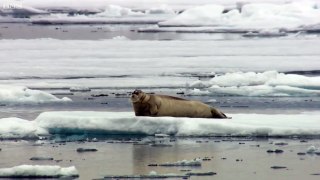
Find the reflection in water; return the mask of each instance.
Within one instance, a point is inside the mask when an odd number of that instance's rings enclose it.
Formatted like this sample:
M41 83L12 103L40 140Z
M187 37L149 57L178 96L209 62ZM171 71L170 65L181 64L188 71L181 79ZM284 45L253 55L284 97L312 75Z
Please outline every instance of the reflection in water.
M180 140L175 142L171 142L173 146L161 146L139 145L133 145L133 163L134 165L133 170L134 174L142 174L147 173L151 171L155 171L158 173L171 173L184 174L179 170L184 169L192 169L194 170L201 169L201 167L170 167L148 166L148 164L162 164L168 162L175 162L183 160L192 160L196 158L212 157L217 149L214 144L207 144L204 146L195 142L194 140Z

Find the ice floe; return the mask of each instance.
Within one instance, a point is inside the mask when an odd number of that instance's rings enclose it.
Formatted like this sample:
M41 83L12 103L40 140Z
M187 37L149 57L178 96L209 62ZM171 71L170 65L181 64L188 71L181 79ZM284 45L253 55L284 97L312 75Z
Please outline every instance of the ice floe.
M267 71L262 73L250 72L243 72L227 73L223 75L218 75L208 81L204 81L198 80L193 83L189 84L188 86L195 89L191 90L189 94L198 95L203 95L214 94L248 96L320 96L320 79L318 76L314 77L310 77L301 75L293 74L288 74L280 73L276 71Z
M27 87L20 86L16 86L0 85L0 103L3 104L33 104L42 103L63 102L69 102L72 100L69 98L65 97L60 99L53 95L49 93L43 91L37 90L28 89Z
M9 168L0 168L0 178L68 178L74 178L79 177L79 174L77 170L74 166L68 167L53 166L47 165L19 165L21 166L17 166Z
M22 138L37 138L37 126L35 122L34 121L30 121L18 118L2 118L4 119L0 119L1 126L0 127L0 138L8 139L17 138L17 139Z
M166 21L158 23L161 26L173 26L177 27L182 26L187 26L191 27L196 26L213 26L226 29L240 29L245 30L250 29L261 30L278 28L287 29L290 31L297 29L301 30L301 25L311 25L319 23L320 10L317 3L313 2L291 2L293 3L281 4L259 3L252 3L244 4L239 11L239 9L234 9L224 13L224 7L220 5L215 5L209 4L188 9L179 15Z
M140 16L144 14L141 12L135 12L128 8L123 7L115 5L108 5L103 12L95 14L95 16L100 17L114 17L131 16Z
M320 155L320 148L316 148L315 146L311 146L307 149L306 153L311 154L315 154Z
M318 126L318 114L306 114L277 115L257 114L228 114L232 119L221 120L217 119L185 118L161 117L135 117L133 113L129 112L44 112L35 120L39 127L46 129L51 133L66 133L71 132L76 133L93 132L120 134L143 134L152 135L160 133L185 136L212 136L216 135L251 136L270 136L281 135L285 136L296 135L319 135L320 126Z
M277 114L273 115L269 114L227 114L233 119L222 119L185 118L163 117L136 117L133 112L108 112L76 111L70 112L58 111L56 112L45 112L39 115L34 121L30 121L14 118L8 118L0 119L2 125L0 129L0 138L36 138L41 135L60 134L82 134L86 133L99 134L119 134L126 135L131 134L142 135L168 134L178 136L320 136L320 127L318 122L319 116L318 112L311 113L291 114Z

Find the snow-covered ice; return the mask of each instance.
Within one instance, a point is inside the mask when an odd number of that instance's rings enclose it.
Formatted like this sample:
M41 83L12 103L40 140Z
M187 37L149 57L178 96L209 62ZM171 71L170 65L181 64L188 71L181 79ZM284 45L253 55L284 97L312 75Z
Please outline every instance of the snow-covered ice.
M62 102L68 102L73 101L69 98L65 97L60 99L49 93L43 91L37 90L28 89L27 87L20 86L16 86L0 85L0 103L3 104L34 104L41 103Z
M38 1L22 0L18 2L0 2L0 15L6 16L0 20L3 22L17 22L17 19L21 19L20 22L29 22L37 24L156 24L158 23L160 27L167 26L181 27L182 26L192 27L197 26L205 26L211 28L188 28L183 30L178 28L144 28L139 31L153 31L200 32L248 32L252 30L259 31L267 29L280 29L291 32L310 29L310 27L320 23L318 18L320 14L319 8L320 4L318 1L276 1L272 0L239 2L235 1L215 1L213 5L211 1L206 0L194 2L190 1L165 1L147 2L144 0L133 1L95 0L95 3L84 0L76 3L71 0L54 2L50 0L45 3Z
M74 166L68 167L53 166L47 165L19 165L21 166L17 166L9 168L0 168L0 178L60 178L65 177L63 178L72 177L78 177L79 175L78 171L77 170Z
M319 23L320 10L317 5L317 3L305 2L296 2L294 3L280 4L252 3L243 5L241 10L235 9L223 14L224 7L220 5L204 5L188 9L181 14L169 20L159 23L160 26L211 26L222 27L233 29L252 29L261 30L278 28L291 30L299 27L303 25L311 25Z
M194 95L217 94L237 95L246 96L320 96L320 77L311 77L300 75L279 73L275 71L267 71L262 73L248 72L244 73L244 72L229 73L222 75L218 75L210 80L208 81L202 81L198 80L189 85L189 87L193 88L190 93Z
M0 127L0 138L10 139L15 138L37 138L38 127L34 121L30 121L18 118L2 118L4 119L0 119L1 126Z
M121 134L145 134L152 135L160 133L185 136L199 136L222 135L229 135L238 136L242 135L247 136L270 136L281 135L285 136L296 135L319 135L320 126L317 126L319 114L313 113L271 115L263 114L227 114L233 119L212 119L190 118L158 117L135 117L133 112L46 112L39 115L39 117L35 120L38 126L47 130L52 133L75 132L99 132Z
M320 136L320 127L318 122L319 112L295 114L277 114L273 115L267 114L227 114L233 119L214 119L192 118L156 117L135 117L134 113L130 112L104 112L82 111L66 112L58 111L56 112L45 112L39 115L34 121L30 121L16 118L8 118L0 119L2 125L0 129L0 138L35 138L42 135L57 134L81 134L85 133L102 134L136 134L153 135L161 133L179 136L295 136Z

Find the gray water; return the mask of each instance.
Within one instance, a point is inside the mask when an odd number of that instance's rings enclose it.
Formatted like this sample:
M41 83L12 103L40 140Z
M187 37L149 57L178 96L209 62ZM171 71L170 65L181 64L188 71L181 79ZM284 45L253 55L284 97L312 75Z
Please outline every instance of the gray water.
M0 147L3 149L0 153L0 167L9 167L24 164L55 165L66 167L75 165L80 174L80 179L84 180L101 178L107 175L141 175L154 171L160 174L165 174L169 173L182 174L187 173L180 170L190 170L193 172L214 172L218 175L203 177L194 176L189 179L237 179L241 180L250 179L277 179L281 180L290 179L317 179L318 177L310 174L320 173L319 166L320 156L314 155L298 156L297 152L305 152L308 147L312 145L320 145L320 140L314 140L304 141L288 139L254 139L246 138L242 139L214 138L171 138L170 147L156 147L148 145L135 145L127 141L151 142L155 137L118 137L98 139L98 142L79 141L73 142L68 142L42 141L36 143L42 145L34 146L35 141L0 141ZM201 167L173 167L147 166L150 164L159 164L169 162L175 162L183 160L191 160L195 158L208 158L208 161L203 161ZM80 147L89 148L96 148L98 152L77 153L76 149ZM55 159L51 161L34 161L28 160L32 157L51 157ZM271 149L282 149L284 152L280 154L269 154L266 151ZM276 170L269 168L273 166L284 166L288 168ZM277 142L283 142L288 144L283 146L276 145Z

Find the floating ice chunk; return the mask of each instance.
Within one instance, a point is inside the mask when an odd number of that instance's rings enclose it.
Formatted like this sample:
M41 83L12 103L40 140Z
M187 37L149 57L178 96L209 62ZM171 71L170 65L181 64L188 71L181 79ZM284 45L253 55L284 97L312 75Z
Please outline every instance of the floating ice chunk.
M237 9L232 10L225 13L223 11L225 7L218 5L205 5L191 8L171 19L159 23L160 26L208 26L227 27L231 27L230 31L233 29L257 29L255 30L263 29L284 28L295 29L299 29L298 27L302 25L309 25L319 23L320 10L314 6L317 4L311 2L294 2L283 4L253 3L244 4L241 8L241 12Z
M319 153L320 155L320 149L315 147L316 146L311 146L307 149L306 153L311 154L318 154Z
M195 88L203 88L210 87L210 83L208 82L203 81L199 80L195 81L193 83L189 84L187 84L188 87Z
M155 171L151 171L150 170L149 175L153 176L157 175L157 172Z
M279 73L275 71L267 71L262 73L250 72L245 72L227 73L223 75L217 76L208 81L202 81L198 80L188 86L196 88L188 93L195 95L205 95L218 93L219 94L224 94L244 96L320 96L320 77L311 77L300 75Z
M58 98L53 95L43 91L37 90L32 90L25 87L19 86L14 86L0 85L0 101L1 103L10 104L29 104L40 103L61 102L69 102L72 100L69 98L65 97L61 99Z
M116 36L111 39L115 40L130 40L125 36Z
M79 87L71 87L70 90L72 92L86 92L91 91L91 89L87 87L83 87L77 86Z
M19 165L21 166L17 166L10 168L1 168L0 171L0 177L3 178L52 178L71 177L79 177L79 174L77 170L74 166L64 168L59 166L39 165Z
M128 8L126 8L116 5L108 5L104 11L104 12L99 13L94 15L94 16L99 17L115 17L132 16L140 16L145 14L141 12L135 12Z
M202 162L202 160L198 158L198 159L189 160L188 162L188 160L184 160L171 163L169 162L163 164L159 164L159 166L201 166Z
M42 129L43 128L38 128L37 124L33 121L30 121L18 118L2 118L4 119L0 119L0 125L1 123L0 130L0 138L3 139L10 139L29 138L36 138L39 136L36 134L47 134L46 130Z

